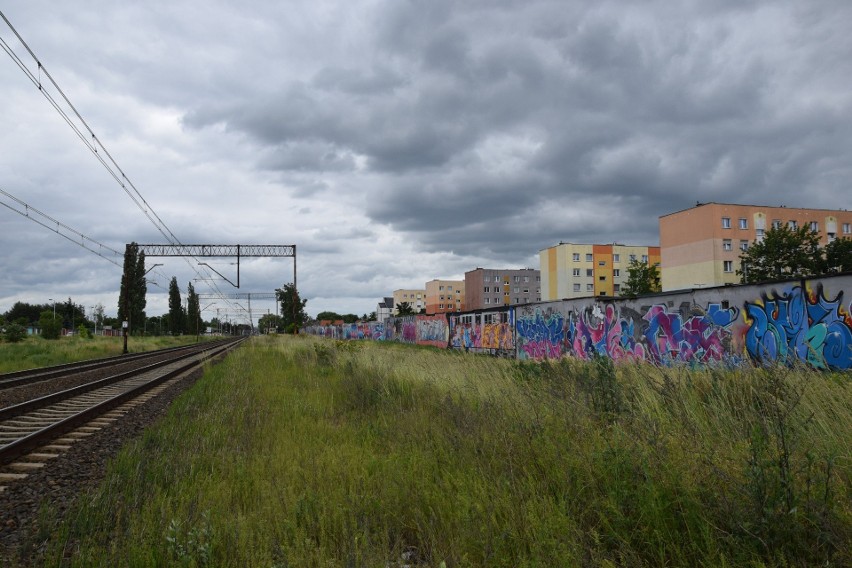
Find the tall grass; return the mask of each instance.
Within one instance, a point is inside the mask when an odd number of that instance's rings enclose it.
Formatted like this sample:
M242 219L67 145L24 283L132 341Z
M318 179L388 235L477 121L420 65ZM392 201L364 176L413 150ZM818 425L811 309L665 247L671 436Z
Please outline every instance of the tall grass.
M301 337L259 338L214 368L173 406L167 419L130 446L114 461L104 484L80 502L63 524L41 530L52 535L39 562L47 565L216 566L746 566L851 565L852 532L852 390L848 376L816 374L800 369L715 370L657 369L645 366L613 367L608 361L525 363L394 345L331 342Z
M40 337L29 337L20 343L8 343L0 342L0 373L10 372L85 360L120 355L123 350L123 338L100 336L85 338L76 335L61 338L57 340L47 340ZM176 337L167 336L147 337L129 337L128 344L128 352L142 352L196 342L196 337L187 335Z

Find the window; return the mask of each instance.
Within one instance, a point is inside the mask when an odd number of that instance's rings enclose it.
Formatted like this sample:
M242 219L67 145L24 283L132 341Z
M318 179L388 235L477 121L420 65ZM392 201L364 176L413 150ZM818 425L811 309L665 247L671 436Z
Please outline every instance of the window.
M599 266L606 266L606 261L604 260L600 260L598 263Z
M484 303L486 304L490 304L490 298L487 298L486 296Z
M614 292L618 293L619 291L620 293L620 284L614 284Z
M730 229L731 227L731 219L728 217L722 217L722 228L726 229Z
M740 241L740 245L739 247L741 251L747 251L749 247L749 242L747 241Z
M519 287L517 286L515 286L513 291L515 292L513 293L518 293L519 291Z
M620 269L614 269L613 272L613 276L616 277L620 277Z
M580 254L578 253L573 253L572 258L574 262L578 262L580 259Z
M529 292L529 288L524 288L523 291L523 293L528 294Z
M439 304L439 309L444 309L444 304Z
M613 262L616 263L620 262L620 254L613 254Z
M499 284L500 280L500 276L498 275L497 274L494 278L494 282L498 282Z
M810 224L810 230L813 232L818 232L819 230L819 226L818 222L814 221L811 221Z
M483 293L489 293L490 291L490 287L486 286L485 286L483 291L485 292Z
M632 262L636 261L636 255L634 254L630 254L629 257L629 261Z
M748 229L748 222L747 218L739 218L739 228L742 229Z
M764 239L765 233L764 229L756 229L756 241L760 242Z
M573 285L573 291L575 292L579 292L580 290L580 285L581 284L577 283Z
M527 283L529 282L529 276L524 276L523 279L524 282Z
M453 290L452 286L447 286L447 291L452 292Z
M723 265L724 272L728 273L733 272L733 261L725 261L724 260Z
M578 268L576 268L572 270L572 275L575 277L579 277L580 275L580 269Z
M439 288L440 291L443 291L444 290L444 286L442 285L440 285Z
M798 228L798 226L797 221L793 220L790 220L788 223L788 227L793 230L797 230Z
M732 249L732 243L731 239L724 239L723 242L723 250L726 251L731 251Z
M780 229L782 225L782 221L778 219L774 219L772 222L772 228L775 229Z
M517 297L514 298L514 303L516 304L520 303L519 298Z
M852 224L848 223L843 223L842 228L843 235L844 234L848 234L852 233Z
M517 275L513 277L513 281L516 283L519 283L520 281L520 276L517 276Z
M535 281L538 282L540 282L540 274L538 277L537 275Z
M604 275L599 277L599 281L606 281L606 276Z
M594 289L593 284L587 284L586 289L586 291L592 291L593 293Z
M648 255L642 255L642 262L646 264L648 263Z
M836 233L828 233L828 242L833 242L836 238Z
M591 253L587 253L585 257L587 263L588 262L592 262L593 260L593 254Z
M604 291L601 291L597 294L600 296L605 296L608 294Z
M593 269L587 269L586 272L586 277L593 277Z

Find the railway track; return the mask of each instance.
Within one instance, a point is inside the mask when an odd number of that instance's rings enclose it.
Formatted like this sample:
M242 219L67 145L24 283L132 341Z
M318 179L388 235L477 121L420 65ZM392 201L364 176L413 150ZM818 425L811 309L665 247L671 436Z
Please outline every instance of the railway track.
M132 369L127 369L129 359L120 357L31 371L14 377L0 376L0 389L18 387L39 382L41 391L52 382L62 386L64 377L75 376L74 382L81 383L69 388L64 388L0 409L0 492L8 483L25 478L29 472L44 467L47 462L69 448L71 444L110 424L130 409L154 396L172 381L199 367L207 360L225 353L241 342L243 338L195 345L185 348L163 350L132 357ZM104 369L121 369L104 376ZM80 380L93 374L98 376L90 380ZM15 383L3 382L4 378L20 382Z

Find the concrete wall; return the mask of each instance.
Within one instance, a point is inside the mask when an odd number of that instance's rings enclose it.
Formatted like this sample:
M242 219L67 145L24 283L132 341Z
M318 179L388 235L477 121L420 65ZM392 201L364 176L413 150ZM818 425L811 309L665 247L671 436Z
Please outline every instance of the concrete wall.
M852 369L852 272L842 275L809 280L796 280L759 285L729 286L646 296L634 300L624 299L580 298L464 313L406 317L346 326L339 330L308 328L307 332L341 338L390 340L452 348L534 360L573 357L586 360L598 356L605 356L619 362L643 361L662 366L681 364L700 366L721 364L732 366L755 363L803 363L818 369Z

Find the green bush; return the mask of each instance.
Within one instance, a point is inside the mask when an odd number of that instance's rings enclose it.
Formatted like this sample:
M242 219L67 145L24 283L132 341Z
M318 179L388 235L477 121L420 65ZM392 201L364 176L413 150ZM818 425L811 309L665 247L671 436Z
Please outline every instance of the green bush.
M6 326L4 336L6 341L12 343L16 343L22 341L26 338L26 330L23 326L16 324L10 324Z
M45 339L50 339L52 340L59 339L61 331L61 320L55 318L53 312L49 311L43 311L40 315L39 324L41 331L41 336Z

